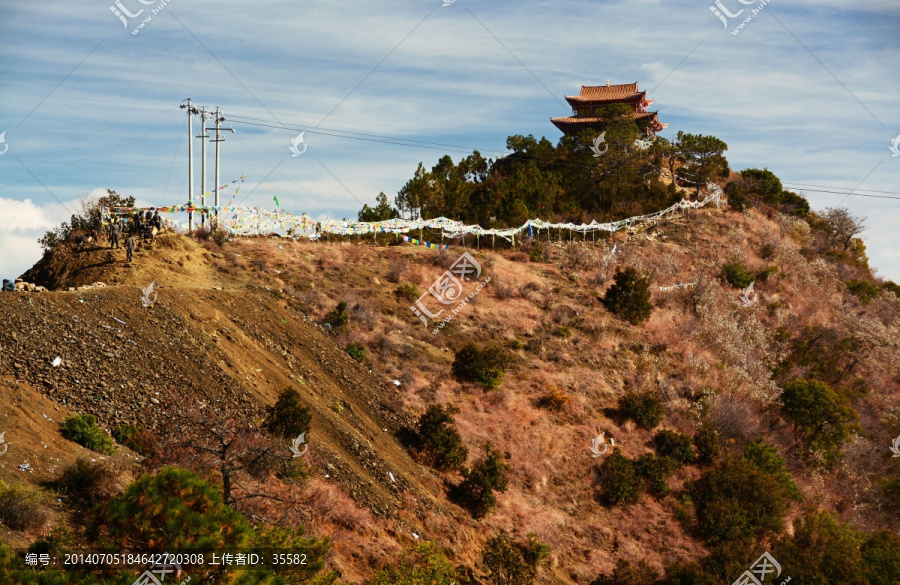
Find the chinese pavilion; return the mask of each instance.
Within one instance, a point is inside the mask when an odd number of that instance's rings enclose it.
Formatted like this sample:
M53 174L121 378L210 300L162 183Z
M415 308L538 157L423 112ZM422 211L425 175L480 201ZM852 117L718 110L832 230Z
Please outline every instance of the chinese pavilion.
M658 121L658 112L650 112L647 108L654 101L646 99L646 91L639 91L637 82L631 84L611 85L607 79L607 86L582 86L580 94L576 96L564 96L573 109L573 114L569 117L551 118L551 122L565 134L576 135L586 129L602 130L605 120L600 116L601 108L620 103L628 105L632 108L634 119L641 131L653 136L668 125Z

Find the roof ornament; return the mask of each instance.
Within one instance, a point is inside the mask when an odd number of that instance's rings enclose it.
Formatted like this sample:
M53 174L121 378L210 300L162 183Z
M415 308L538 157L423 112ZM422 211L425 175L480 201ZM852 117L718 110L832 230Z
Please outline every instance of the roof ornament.
M610 87L610 80L608 77L607 82L607 87Z

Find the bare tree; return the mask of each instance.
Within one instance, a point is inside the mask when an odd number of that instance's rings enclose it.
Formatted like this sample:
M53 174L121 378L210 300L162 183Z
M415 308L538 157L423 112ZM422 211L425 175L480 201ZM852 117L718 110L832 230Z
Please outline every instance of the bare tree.
M822 227L830 244L841 246L844 251L848 251L850 248L854 239L858 237L867 227L865 223L865 218L857 217L852 215L847 208L826 208L825 212L822 217Z

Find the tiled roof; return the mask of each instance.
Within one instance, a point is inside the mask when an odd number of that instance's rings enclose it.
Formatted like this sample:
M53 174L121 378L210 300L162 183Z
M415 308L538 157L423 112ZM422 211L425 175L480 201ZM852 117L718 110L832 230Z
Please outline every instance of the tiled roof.
M637 82L631 84L596 86L582 86L579 96L566 96L567 101L572 102L603 101L614 101L625 100L642 96L646 93L639 91Z
M561 117L559 118L550 118L555 125L557 122L565 124L587 124L600 123L606 121L600 117ZM643 112L638 111L633 112L634 120L652 119L656 119L658 112Z

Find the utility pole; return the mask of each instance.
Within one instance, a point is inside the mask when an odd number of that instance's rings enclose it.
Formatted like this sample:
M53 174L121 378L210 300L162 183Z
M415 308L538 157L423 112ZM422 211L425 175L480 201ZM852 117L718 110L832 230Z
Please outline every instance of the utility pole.
M211 116L203 106L200 111L202 122L202 131L200 136L197 137L203 139L202 146L202 165L201 182L201 207L206 207L206 186L207 166L206 145L208 136L206 132L206 122ZM206 214L204 209L201 218L201 224L205 229L205 224Z
M188 147L189 169L188 167L189 203L192 207L194 200L193 165L193 143L192 116L199 112L192 106L191 98L187 98L180 108L187 110L188 118L188 135L189 133ZM193 232L193 213L189 211L189 232Z
M221 114L219 107L217 107L215 115L216 121L216 137L214 141L216 143L215 156L215 197L216 217L216 225L218 225L218 218L220 201L219 197L220 177L219 168L220 156L219 143L225 141L220 138L220 131L225 131L229 130L233 133L236 131L232 128L221 128L220 125L226 119Z

